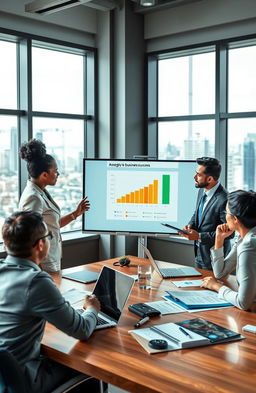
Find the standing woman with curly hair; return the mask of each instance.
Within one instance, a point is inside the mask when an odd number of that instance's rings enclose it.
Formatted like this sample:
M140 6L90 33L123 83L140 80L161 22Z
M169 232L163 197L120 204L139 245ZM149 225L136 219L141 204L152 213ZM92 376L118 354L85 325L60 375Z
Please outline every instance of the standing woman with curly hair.
M46 149L45 145L42 141L35 139L31 139L28 143L24 143L20 149L20 157L27 162L27 169L30 177L20 199L19 206L19 210L31 210L41 213L48 228L52 235L50 243L50 247L48 255L41 264L41 268L49 273L61 270L61 262L62 250L60 228L68 224L90 208L90 204L86 197L82 199L75 210L69 214L61 217L60 209L49 193L46 189L47 186L55 186L59 175L57 165L54 157L46 153Z

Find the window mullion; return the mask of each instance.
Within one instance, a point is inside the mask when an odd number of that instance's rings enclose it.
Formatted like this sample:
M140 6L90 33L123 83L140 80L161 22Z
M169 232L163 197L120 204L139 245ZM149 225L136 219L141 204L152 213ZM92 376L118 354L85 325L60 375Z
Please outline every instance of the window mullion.
M157 119L158 115L158 59L153 56L148 59L148 156L153 157L158 157L158 123ZM150 120L153 118L155 120Z
M19 117L19 145L25 141L29 140L32 136L32 85L31 52L31 39L23 39L19 41L18 50L18 73L19 79L18 83L19 87L18 90L19 94L18 99L19 105L19 109L24 111L24 115ZM20 164L19 195L22 192L26 184L27 178L27 174L26 165L23 160Z
M227 92L228 87L227 80L227 69L228 65L227 52L227 47L222 45L217 45L216 50L216 112L215 135L215 153L216 157L220 159L223 168L221 176L221 180L225 185L227 182L227 119L221 118L220 113L227 113L227 99L228 101Z

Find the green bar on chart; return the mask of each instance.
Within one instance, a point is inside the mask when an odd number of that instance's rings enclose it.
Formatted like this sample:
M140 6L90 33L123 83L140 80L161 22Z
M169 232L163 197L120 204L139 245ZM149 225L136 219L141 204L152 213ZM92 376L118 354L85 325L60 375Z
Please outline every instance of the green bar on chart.
M170 202L170 175L163 175L162 178L162 204L169 204Z

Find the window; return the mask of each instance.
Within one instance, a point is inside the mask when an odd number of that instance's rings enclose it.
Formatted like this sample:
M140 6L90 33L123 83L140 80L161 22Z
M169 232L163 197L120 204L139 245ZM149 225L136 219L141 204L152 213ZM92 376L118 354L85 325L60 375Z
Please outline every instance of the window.
M6 216L17 210L20 194L25 186L28 175L24 165L20 163L18 151L20 143L26 142L33 137L40 139L46 144L47 151L56 158L60 174L57 185L49 190L51 194L61 208L63 215L67 214L75 208L82 197L82 160L88 153L92 158L95 153L94 139L95 131L95 53L93 49L66 43L41 40L11 34L7 35L0 32L0 54L1 58L0 69L0 191L0 230ZM81 229L81 219L77 219L62 229L66 231ZM86 143L89 137L90 143Z
M33 111L38 111L77 114L84 114L84 56L75 54L67 53L56 50L51 50L33 46L32 51L32 82L33 90L32 94L33 100Z
M231 192L237 189L256 190L256 184L255 178L256 172L256 78L254 66L256 59L256 45L244 46L236 48L230 48L228 52L228 105L229 113L232 113L228 121L228 149L227 182L228 188Z
M224 168L223 172L228 190L232 191L238 189L256 189L256 74L254 68L256 60L256 39L245 39L218 42L211 46L204 46L188 49L180 49L167 53L148 54L148 154L163 159L194 159L201 156L214 156L219 158Z
M157 81L158 88L157 93L157 98L158 106L156 112L158 127L157 155L161 159L193 159L197 156L208 155L214 154L215 144L215 124L214 120L215 104L215 53L211 48L205 53L194 53L191 51L173 54L164 58L159 57L157 67L158 70Z
M33 133L34 137L43 141L47 147L47 152L55 158L60 175L58 179L57 184L49 189L51 195L61 209L62 215L64 215L75 209L82 197L82 169L84 138L84 128L83 121L79 120L61 119L41 118L35 117L33 120ZM73 221L63 228L65 232L67 231L81 228L81 216L77 220Z
M17 123L17 118L13 116L0 116L0 189L0 228L1 228L5 218L17 209L18 203L18 146ZM1 232L0 234L0 242L1 240Z
M2 227L5 217L17 209L18 199L18 145L17 122L17 65L17 48L15 42L0 40L0 59L1 57L0 67L0 151L0 228ZM1 241L1 231L0 233L0 243ZM15 115L10 115L11 112Z

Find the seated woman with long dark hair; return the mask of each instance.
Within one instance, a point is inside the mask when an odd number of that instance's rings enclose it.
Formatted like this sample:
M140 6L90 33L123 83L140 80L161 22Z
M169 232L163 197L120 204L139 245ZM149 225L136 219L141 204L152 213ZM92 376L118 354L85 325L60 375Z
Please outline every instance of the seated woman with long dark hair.
M226 209L226 219L227 223L219 225L216 229L215 245L211 251L212 265L215 278L211 277L206 277L202 285L204 287L218 292L219 296L239 308L245 310L249 309L256 300L256 193L252 191L247 191L239 190L229 193ZM223 247L224 239L232 234L235 230L239 235L230 253L224 259ZM222 279L234 270L236 268L236 277L238 289L234 290L217 281L217 279Z

